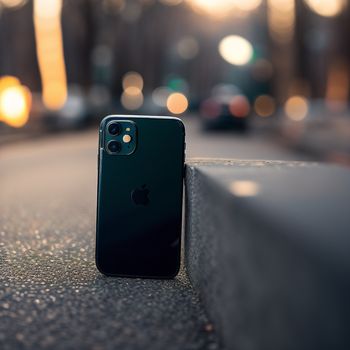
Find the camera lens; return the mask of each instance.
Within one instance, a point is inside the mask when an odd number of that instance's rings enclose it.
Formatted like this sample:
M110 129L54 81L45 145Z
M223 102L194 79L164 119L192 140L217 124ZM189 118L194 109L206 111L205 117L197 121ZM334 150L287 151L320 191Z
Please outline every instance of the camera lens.
M111 123L108 127L108 132L112 135L116 135L120 134L121 130L121 125L118 123Z
M118 141L110 141L107 146L109 151L112 153L119 153L121 150L121 143Z

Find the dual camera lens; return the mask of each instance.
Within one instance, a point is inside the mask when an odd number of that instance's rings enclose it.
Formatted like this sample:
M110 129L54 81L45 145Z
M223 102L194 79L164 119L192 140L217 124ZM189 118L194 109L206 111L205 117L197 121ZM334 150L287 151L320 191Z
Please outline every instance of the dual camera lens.
M103 139L104 147L108 154L115 156L120 156L131 155L135 151L137 142L136 138L137 136L137 128L136 123L130 120L123 120L119 119L113 119L107 122L107 123L103 128Z
M121 150L122 146L120 142L115 140L111 140L108 144L107 146L110 153L119 153ZM122 129L121 125L119 123L115 122L116 123L111 123L108 127L108 131L110 135L115 136L119 135L121 133Z

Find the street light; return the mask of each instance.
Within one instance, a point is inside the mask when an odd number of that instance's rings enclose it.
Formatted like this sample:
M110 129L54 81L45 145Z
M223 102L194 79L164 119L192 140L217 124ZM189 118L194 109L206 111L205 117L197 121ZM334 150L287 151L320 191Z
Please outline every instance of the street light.
M219 52L223 59L229 63L233 65L237 65L239 66L247 64L251 60L253 56L253 48L250 42L242 37L235 35L231 35L222 39L219 44Z
M326 0L305 0L306 4L308 5L310 9L316 13L321 16L328 17L333 17L339 15L342 11L346 5L346 0L330 0L332 1Z
M31 95L29 89L22 85L21 86L18 79L14 77L7 76L0 79L0 120L13 127L21 127L25 125L28 121L31 102Z
M43 102L48 109L54 110L58 110L62 108L66 101L68 92L67 89L67 83L66 70L64 58L61 22L61 18L62 0L34 0L33 7L33 14L37 54L43 90Z

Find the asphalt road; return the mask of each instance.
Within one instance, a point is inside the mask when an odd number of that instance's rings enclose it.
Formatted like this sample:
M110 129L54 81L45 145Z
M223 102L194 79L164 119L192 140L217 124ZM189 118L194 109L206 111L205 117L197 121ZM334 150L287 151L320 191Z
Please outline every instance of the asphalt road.
M135 279L106 278L97 271L94 264L94 235L96 196L96 171L97 131L91 131L52 136L2 147L0 151L0 349L38 349L42 348L63 349L219 349L220 345L215 332L195 292L192 288L183 269L177 278L168 281ZM229 134L201 135L196 123L189 121L187 125L187 156L262 159L291 159L295 156L262 139L251 136L246 137Z
M294 152L277 144L275 140L271 136L264 134L252 130L246 134L230 132L231 131L219 132L203 132L197 120L193 117L184 120L186 127L187 158L202 157L243 159L285 160L312 160L308 157Z

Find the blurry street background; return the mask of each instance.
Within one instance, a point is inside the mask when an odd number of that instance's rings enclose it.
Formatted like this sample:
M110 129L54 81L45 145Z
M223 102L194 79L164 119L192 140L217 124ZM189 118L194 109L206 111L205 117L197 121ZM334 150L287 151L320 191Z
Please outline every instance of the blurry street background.
M350 119L348 109L350 72L349 25L350 11L347 0L216 0L33 0L0 0L0 148L29 139L53 137L56 133L77 132L96 128L100 120L107 114L123 114L177 115L189 124L188 143L194 147L188 153L192 156L205 156L276 159L313 159L350 164Z

